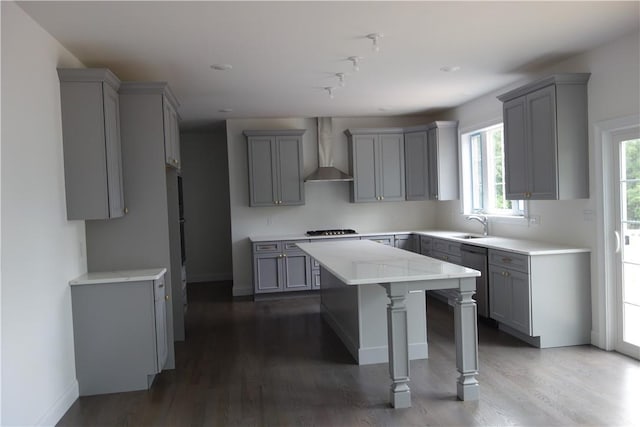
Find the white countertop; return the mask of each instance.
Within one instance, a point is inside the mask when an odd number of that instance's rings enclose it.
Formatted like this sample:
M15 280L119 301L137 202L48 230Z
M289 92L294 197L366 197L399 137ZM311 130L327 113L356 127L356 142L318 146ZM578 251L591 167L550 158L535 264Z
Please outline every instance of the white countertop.
M331 242L301 243L297 244L301 249L315 259L325 268L347 285L354 285L387 283L475 277L481 275L478 271L388 246L368 240L347 240Z
M523 239L492 236L484 236L473 233L458 231L428 230L420 231L391 231L351 234L352 235L329 236L316 236L312 237L301 234L278 235L264 236L253 236L249 238L252 243L271 241L308 241L347 238L365 238L373 236L387 235L410 234L424 235L446 239L472 245L493 249L509 251L531 256L542 255L567 254L572 253L590 252L590 249L537 241ZM467 235L478 236L478 238L466 239L459 237Z
M155 268L151 269L125 270L119 271L93 272L84 274L74 279L69 282L70 285L79 285L98 284L122 282L157 280L167 272L166 268Z

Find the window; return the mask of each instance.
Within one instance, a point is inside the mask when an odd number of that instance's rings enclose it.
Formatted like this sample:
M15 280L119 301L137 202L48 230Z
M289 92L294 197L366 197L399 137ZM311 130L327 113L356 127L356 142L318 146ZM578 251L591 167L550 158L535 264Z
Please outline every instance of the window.
M524 201L506 200L505 195L505 186L503 134L503 125L502 123L470 132L462 135L462 168L463 190L463 209L465 214L479 213L488 215L509 216L524 216Z

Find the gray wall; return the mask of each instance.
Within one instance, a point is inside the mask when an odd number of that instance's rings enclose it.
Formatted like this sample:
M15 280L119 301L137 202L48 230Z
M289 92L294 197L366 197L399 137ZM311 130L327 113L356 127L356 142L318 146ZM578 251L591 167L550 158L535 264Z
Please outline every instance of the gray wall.
M185 217L186 269L188 282L228 280L232 279L231 242L231 228L229 202L229 174L227 156L226 132L223 126L220 130L206 133L181 133L181 151Z

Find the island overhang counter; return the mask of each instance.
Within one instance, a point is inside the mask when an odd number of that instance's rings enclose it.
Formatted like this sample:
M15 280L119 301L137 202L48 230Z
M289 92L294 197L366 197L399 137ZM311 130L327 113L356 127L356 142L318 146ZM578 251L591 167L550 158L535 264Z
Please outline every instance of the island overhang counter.
M409 386L409 328L406 302L410 292L443 289L456 289L458 293L454 309L456 356L456 366L459 373L456 386L458 398L462 400L478 400L479 386L476 378L478 368L476 304L472 297L475 292L475 278L480 275L478 271L367 240L353 240L310 243L298 243L298 247L317 261L321 268L321 303L323 312L334 318L340 318L340 313L331 313L335 308L335 292L341 288L381 286L386 292L389 302L387 306L387 332L389 369L391 378L390 403L395 408L411 407L411 394ZM344 340L334 321L329 323L338 335ZM367 305L369 301L360 299L358 304Z

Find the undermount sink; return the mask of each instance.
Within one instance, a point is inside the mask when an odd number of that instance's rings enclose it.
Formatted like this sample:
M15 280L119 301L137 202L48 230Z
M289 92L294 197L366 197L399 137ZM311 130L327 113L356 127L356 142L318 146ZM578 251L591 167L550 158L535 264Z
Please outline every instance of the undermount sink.
M461 235L457 236L452 236L454 237L462 239L472 239L488 237L489 236L479 235Z

